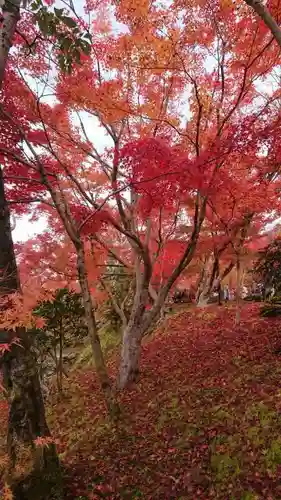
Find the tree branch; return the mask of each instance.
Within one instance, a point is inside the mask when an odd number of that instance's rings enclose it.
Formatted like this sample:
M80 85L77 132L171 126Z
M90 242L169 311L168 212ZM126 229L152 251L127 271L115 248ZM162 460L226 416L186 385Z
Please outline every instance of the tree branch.
M281 30L279 26L262 0L244 0L246 4L252 8L255 12L262 20L264 22L271 32L275 40L276 40L280 47L281 47Z

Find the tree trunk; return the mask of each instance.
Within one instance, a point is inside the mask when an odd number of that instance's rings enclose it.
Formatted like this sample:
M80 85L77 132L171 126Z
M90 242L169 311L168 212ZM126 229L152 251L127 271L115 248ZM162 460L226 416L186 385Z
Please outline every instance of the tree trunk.
M59 499L63 497L59 463L54 445L44 449L34 449L34 439L40 436L51 436L45 418L44 405L35 360L32 354L28 333L22 328L17 334L21 341L21 346L13 345L10 352L6 353L1 360L1 365L3 372L3 379L9 403L9 410L7 444L10 463L7 480L11 485L14 500ZM8 306L8 295L20 290L20 285L11 233L10 216L4 190L3 171L0 165L0 288L1 308L3 312ZM2 5L3 20L0 29L0 88L2 88L3 81L9 53L20 16L20 0L6 1ZM17 460L16 443L22 441L24 435L34 452L34 457L31 474L14 484L13 478L13 466ZM7 336L11 337L7 331L0 330L0 342L6 342Z
M139 367L141 348L141 342L144 335L152 325L154 321L158 319L161 311L169 292L181 273L191 261L193 257L202 224L205 216L206 202L205 198L201 208L198 220L198 204L196 204L195 215L196 224L193 231L191 238L178 264L174 269L167 281L158 292L157 297L151 309L146 311L146 307L149 302L149 287L152 274L152 268L150 258L146 258L137 252L136 265L136 291L133 306L128 324L123 335L122 354L118 380L118 387L122 389L138 378L139 374ZM143 264L141 267L141 260Z
M119 389L123 389L132 383L138 381L140 370L140 364L141 345L142 337L149 327L156 315L152 315L149 319L145 316L146 306L149 301L149 291L150 279L145 276L141 268L139 258L136 261L136 291L129 321L123 332L121 355L121 361L119 369L119 374L117 384ZM159 315L164 302L165 298L164 296L162 302L157 309ZM156 302L155 302L150 313L152 313L155 308ZM157 296L157 301L159 300L159 296Z
M121 353L121 361L119 369L119 374L117 384L119 389L123 389L133 383L138 381L140 373L140 363L142 338L152 325L159 317L165 299L164 297L149 311L145 312L143 295L142 297L139 306L139 307L131 318L123 333Z
M5 196L3 174L2 168L0 166L0 287L1 307L4 307L3 301L8 299L8 295L20 290L20 285L15 256L12 238L10 220L10 216Z
M223 281L230 273L234 267L235 266L235 262L230 262L230 263L225 269L222 273L220 277L220 281Z
M109 414L114 418L119 415L119 407L116 401L109 376L107 371L103 354L98 334L89 286L85 261L85 255L82 242L80 245L76 244L77 258L77 268L83 303L89 336L90 338L95 365L96 369L104 395Z
M219 260L218 256L215 256L212 268L211 275L209 280L208 289L208 294L210 294L213 288L213 285L215 280L219 275Z
M207 260L205 258L205 260L202 266L201 265L200 273L196 286L195 299L196 303L198 302L202 289L202 283L204 279L205 273L206 264Z
M57 386L58 392L60 393L59 376L59 365L57 353L57 346L55 342L54 349L53 357L55 364L55 370Z
M132 382L134 382L139 378L141 345L142 338L156 320L158 319L166 299L171 288L183 269L187 266L193 257L196 246L196 236L194 236L194 240L190 245L185 253L186 254L166 283L158 293L157 298L151 309L146 311L146 305L148 304L149 292L149 286L151 275L147 280L144 276L137 260L136 279L137 284L133 307L128 324L123 334L123 339L121 355L121 360L117 385L122 390Z
M128 325L125 330L123 335L123 339L121 353L121 362L119 370L118 388L123 389L132 383L137 382L139 378L140 370L141 340L142 342L142 331L136 326L132 325Z
M34 440L39 437L50 436L45 416L44 406L36 364L32 351L31 336L22 328L14 332L0 331L0 343L10 342L13 336L19 337L21 346L13 344L11 351L6 353L1 359L4 385L7 395L9 406L7 445L10 462L7 481L11 484L15 499L33 498L43 499L62 498L61 492L60 471L58 460L55 449L52 445L47 449L34 448ZM2 312L9 306L8 299L10 294L20 291L20 286L11 232L10 216L5 196L2 170L0 167L0 295ZM14 481L15 466L20 456L19 446L27 443L32 451L32 473L20 481ZM38 490L35 498L32 491L38 488L40 483L45 496L40 496ZM44 481L38 482L38 476L44 477ZM57 491L57 496L54 496L54 487Z
M17 24L20 18L20 0L6 1L2 7L3 17L2 26L0 32L0 88L3 81L8 58L9 52L12 45L13 38L15 33Z
M237 273L237 278L236 297L236 313L235 324L238 325L240 324L241 314L241 268L240 257L238 254L237 257L236 267Z
M210 256L209 256L204 266L204 272L201 283L200 287L200 291L198 294L197 303L199 307L204 307L207 305L210 293L209 284L211 276L213 265L213 255L212 255Z
M62 383L63 377L63 337L62 324L60 325L59 340L59 384L61 394L62 392L62 387L63 381Z
M8 393L9 409L7 444L8 453L10 460L10 464L6 480L11 487L15 500L22 500L26 498L31 500L56 499L63 499L61 472L55 446L52 442L47 446L35 446L36 438L50 438L50 433L45 416L44 405L35 360L32 353L29 337L25 329L17 330L17 335L21 341L20 346L13 345L10 352L6 354L4 362L9 365L8 376L5 380L5 388ZM32 464L32 471L19 477L14 476L15 465L23 466L27 463L21 463L21 447L28 445L30 450L30 460Z

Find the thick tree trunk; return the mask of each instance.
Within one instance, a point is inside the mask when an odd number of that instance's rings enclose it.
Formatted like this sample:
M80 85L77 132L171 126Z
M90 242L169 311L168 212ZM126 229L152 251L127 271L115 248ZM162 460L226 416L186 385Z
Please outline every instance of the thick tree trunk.
M217 277L218 279L219 273L219 260L218 256L215 256L212 268L211 275L209 280L208 289L208 294L210 294L213 288L214 282Z
M123 339L121 353L121 362L119 370L119 374L118 387L122 389L134 382L137 382L139 377L140 371L141 343L142 339L142 331L136 326L132 325L128 325L125 330L123 334Z
M85 261L85 255L83 245L82 243L76 246L77 256L77 267L79 280L87 325L90 340L96 369L104 395L109 414L114 418L118 416L119 412L119 407L116 401L111 382L107 371L99 337L98 335L92 300L90 292Z
M5 70L7 63L9 52L12 45L13 38L15 33L17 24L20 18L20 0L6 0L2 6L3 18L2 26L0 30L0 87L1 87L4 77Z
M13 345L10 352L5 353L1 360L1 365L3 373L3 380L9 404L7 445L10 462L7 481L10 482L15 499L34 498L43 499L62 498L61 491L60 470L55 448L52 444L48 449L36 448L33 441L40 437L50 437L50 432L46 421L44 407L36 364L32 351L31 338L23 327L15 333L4 330L0 331L0 343L10 343L13 336L19 337L20 346ZM10 218L8 207L5 196L2 171L0 167L0 292L1 308L3 312L9 306L8 299L10 294L20 291L20 286L11 233ZM20 480L14 481L14 470L20 456L19 446L28 444L32 453L32 473ZM38 488L40 484L45 496L40 496ZM39 481L39 476L45 477L44 481ZM56 496L53 495L56 489Z
M213 265L213 255L211 255L207 260L204 267L204 272L201 283L200 287L200 291L198 294L197 301L197 305L200 307L204 307L207 305L210 293L210 289L209 284L210 282Z
M140 367L141 347L142 339L152 326L159 318L167 293L159 294L157 302L149 311L145 311L146 298L147 290L143 290L143 292L139 297L139 304L132 315L128 324L123 333L123 337L121 353L121 361L119 369L119 375L117 384L119 389L123 389L132 383L138 381L140 373Z
M195 299L196 303L198 302L200 295L202 291L202 284L205 276L205 272L206 264L207 260L205 260L200 270L200 274L196 285Z
M4 307L3 300L7 298L9 294L13 293L20 290L20 286L14 250L11 231L10 218L8 207L5 197L4 188L3 172L0 166L0 294L2 307Z
M149 298L150 276L147 277L142 271L140 264L140 260L136 260L136 290L132 309L129 321L123 332L121 355L121 361L119 369L119 374L117 384L119 389L123 389L132 383L138 381L140 370L141 343L143 336L150 326L157 315L159 315L165 300L165 296L163 296L163 301L159 302L160 297L155 295L156 302L150 311L146 313L146 306L149 302ZM157 301L159 303L156 307Z
M26 498L31 500L62 499L63 497L61 472L55 446L52 442L47 446L35 446L36 438L50 438L50 433L45 416L44 405L35 361L27 332L23 329L16 333L20 340L20 346L14 345L9 353L5 355L5 365L9 365L5 379L5 388L7 392L10 409L8 423L7 447L10 460L10 465L6 480L11 486L15 500L22 500ZM32 463L32 471L28 470L27 474L23 474L20 478L13 475L16 465L22 466L27 464L21 462L21 447L28 445L30 450L30 459Z

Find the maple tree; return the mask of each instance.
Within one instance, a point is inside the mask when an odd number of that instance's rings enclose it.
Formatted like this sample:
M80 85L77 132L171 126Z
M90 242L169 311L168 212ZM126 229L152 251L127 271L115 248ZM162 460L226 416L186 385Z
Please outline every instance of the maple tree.
M241 261L244 260L248 252L249 245L253 245L255 240L259 241L261 236L260 231L264 226L264 221L268 217L267 212L268 202L270 198L273 207L276 200L274 195L276 187L271 185L270 179L263 179L250 177L249 182L246 182L247 176L247 170L242 169L238 176L242 175L243 180L238 177L233 185L229 184L227 188L227 196L222 192L220 196L220 204L215 207L206 230L210 232L212 236L212 248L208 253L205 239L201 244L206 256L199 284L199 297L201 301L208 299L214 285L218 286L218 282L222 283L235 267L237 271L236 284L237 312L237 319L239 322L239 299L241 295ZM261 201L261 193L264 192L264 197ZM239 181L239 190L236 182Z
M139 376L142 339L162 312L169 295L181 282L197 282L199 301L212 290L215 278L224 279L236 268L237 299L236 322L240 322L241 269L250 245L258 239L271 211L279 211L280 125L280 87L264 89L263 85L274 78L280 59L280 49L260 19L248 15L248 8L242 0L237 11L229 1L175 0L171 3L121 0L117 2L87 2L85 7L91 21L88 25L77 14L72 2L66 14L37 2L35 24L33 15L26 11L14 27L13 50L10 55L1 96L0 190L5 238L0 253L1 269L12 270L6 275L14 280L1 295L9 295L10 303L1 317L2 329L25 333L19 339L26 338L27 328L43 326L32 312L41 301L52 301L58 289L64 287L81 293L86 321L101 392L111 416L120 414L117 399L100 343L97 320L103 302L109 299L124 329L117 385L122 389ZM19 281L12 240L8 207L16 214L33 213L34 218L44 216L47 226L43 234L24 244L16 246L22 292L18 294ZM37 454L53 452L55 442L44 423L45 428L31 437ZM23 358L16 336L12 343L4 346L5 355L16 349L21 363L30 368L29 343ZM77 47L73 40L74 24L87 33L90 46ZM165 378L183 359L178 357L155 377L155 383L165 383ZM117 286L118 272L112 272L115 266L131 280L124 293ZM97 130L105 135L106 147L101 151L95 137ZM202 324L202 343L211 332ZM208 370L202 349L198 362ZM32 383L40 399L40 387L36 377ZM157 343L150 357L156 367ZM172 345L160 350L169 359ZM5 68L10 45L1 59ZM28 44L31 53L26 57L26 40L37 40ZM8 247L8 261L2 262L5 251ZM41 397L40 415L45 415ZM230 354L236 353L235 341ZM114 274L114 279L108 280L108 273Z
M57 230L61 231L63 226L76 251L78 277L81 286L96 365L109 402L111 398L111 386L99 345L89 284L85 252L91 238L100 249L99 238L105 243L104 248L119 257L118 238L122 238L122 246L126 254L127 264L134 272L136 285L133 308L124 331L119 383L122 388L138 375L141 341L150 324L158 317L170 291L195 256L201 232L214 210L218 211L220 192L225 192L224 212L230 205L234 190L246 182L245 193L252 184L256 196L260 196L266 184L258 181L258 174L272 171L278 161L278 148L273 139L280 131L280 121L278 113L279 89L262 96L257 84L273 71L280 51L258 20L241 16L232 8L219 2L194 3L191 10L178 0L170 10L161 5L136 4L132 11L125 2L119 2L115 12L116 19L126 26L127 31L114 34L111 24L110 2L101 6L88 6L97 15L92 27L92 54L81 57L81 65L74 65L70 77L59 73L51 86L59 103L50 107L17 75L13 75L15 88L5 90L10 99L5 116L16 135L16 145L8 150L4 147L7 180L13 176L13 169L21 165L22 180L11 191L11 198L20 189L26 193L26 201L46 203L59 214L61 223L56 218ZM90 138L83 122L86 116L105 130L110 146L101 154ZM25 94L29 107L21 106L21 117L13 114L12 97L16 87ZM254 208L245 204L240 209L240 225L252 211L266 211L268 207L258 207L255 197ZM189 95L188 120L183 109L186 91ZM243 171L235 178L234 172L243 157ZM29 151L29 157L18 142L19 135ZM19 59L18 63L26 70L31 71L26 61ZM203 30L205 34L198 43L197 34ZM182 23L177 22L179 10L182 12ZM43 145L44 153L38 152L37 144ZM264 156L260 154L262 148L268 149ZM38 81L46 69L42 66ZM107 234L113 235L110 244ZM114 46L114 53L106 49ZM198 7L201 18L197 21Z
M156 224L155 215L154 215L157 210L157 204L160 205L160 203L164 204L164 208L166 208L165 203L166 199L168 204L171 204L167 208L173 211L173 201L180 204L183 202L178 198L180 198L179 193L180 189L183 191L186 198L185 202L190 204L193 202L192 197L192 190L190 200L188 200L188 197L185 191L185 186L187 183L189 190L191 186L196 189L196 187L200 186L199 191L199 203L202 203L201 207L202 209L201 214L204 219L204 215L206 200L206 198L209 198L207 204L209 204L216 197L214 192L208 193L208 196L202 196L202 194L206 189L206 185L212 178L210 174L206 168L203 175L200 171L200 166L203 171L204 165L204 154L201 153L200 149L204 149L204 139L209 146L210 143L213 147L212 140L218 134L219 141L223 142L222 135L222 130L226 124L228 127L227 120L232 118L231 113L233 112L235 115L236 105L238 108L243 106L243 79L242 80L242 90L240 87L238 93L237 91L238 97L238 101L233 108L229 107L229 103L224 102L224 92L227 92L225 88L224 62L224 58L226 55L224 52L224 46L222 46L221 51L222 51L221 58L218 63L219 67L219 77L222 70L222 77L221 81L216 80L214 87L212 82L210 82L210 77L207 78L208 71L206 71L206 75L202 74L202 70L195 66L193 66L193 73L190 70L191 74L190 76L181 60L187 56L178 53L183 49L179 41L180 39L180 29L178 26L177 39L178 44L173 54L173 39L171 35L171 38L167 37L166 42L170 42L172 46L169 53L169 63L171 66L171 57L174 57L174 65L173 67L174 71L172 79L176 79L176 75L179 78L177 71L176 63L183 64L183 68L182 69L187 82L188 81L192 87L193 85L194 95L194 101L192 101L193 109L193 115L188 125L187 129L188 133L184 130L182 128L178 128L177 131L184 136L184 139L182 139L179 141L175 139L175 135L173 131L169 130L169 126L171 122L167 119L167 110L163 111L161 108L161 118L158 118L154 109L152 115L150 110L150 114L148 114L148 109L147 105L140 106L140 111L134 109L134 118L137 113L141 111L143 114L143 109L148 115L148 119L152 121L150 128L151 132L149 133L155 134L155 129L157 134L161 135L161 132L167 139L167 135L173 136L173 140L177 142L177 145L174 150L172 149L173 154L171 158L171 153L169 150L161 140L158 141L154 139L149 141L137 141L134 143L129 143L127 147L125 147L125 154L130 157L125 159L127 166L127 171L129 167L132 169L133 179L136 182L137 186L133 186L134 193L133 194L136 199L139 194L140 198L140 202L138 205L140 211L139 217L143 216L142 217L141 224L145 224L145 220L149 214L151 217L151 223L154 228ZM173 232L170 238L173 245L174 252L178 244L178 259L179 257L178 263L180 260L180 252L183 251L184 256L184 248L186 249L187 255L189 254L188 258L181 263L179 268L176 271L176 266L171 268L168 272L167 282L165 284L162 290L160 290L159 299L156 299L154 305L149 312L143 312L143 315L140 329L145 328L147 323L148 323L152 320L154 313L156 316L162 304L164 298L173 282L178 276L182 270L194 254L194 250L197 243L197 238L198 234L196 232L198 228L195 223L195 231L193 240L187 243L185 248L185 242L182 236L176 238ZM116 200L117 206L119 210L120 216L123 223L123 229L125 228L128 232L128 226L131 231L131 235L136 236L134 232L130 227L130 223L132 218L136 219L136 209L134 215L131 215L134 209L134 205L137 205L136 201L133 200L131 204L130 210L127 209L128 201L123 198L121 201L118 193L119 199ZM147 64L148 69L147 78L148 79L148 75L152 74L151 79L155 87L157 79L157 70L158 74L164 71L163 66L161 69L161 62L160 65L160 69L156 66L155 70L156 76L153 72L153 67L152 67L156 60L160 59L162 61L166 55L166 53L163 54L164 50L162 45L161 48L161 53L157 52L157 58L156 55L151 64L151 59L143 64L142 59L140 65L142 68L143 74ZM214 184L217 188L218 184L222 190L225 187L226 190L231 180L231 176L227 175L227 169L222 166L224 165L216 165L214 170L216 173L216 178ZM181 152L179 146L179 142L184 145L183 151L183 155L188 152L189 155L201 156L203 165L200 165L200 161L198 170L196 170L196 161L195 164L191 161L189 166L188 162L184 162L184 159L179 156ZM143 18L145 14L141 12L139 15L142 21L142 27L138 31L135 27L131 30L135 33L137 32L140 38L143 31L155 33L153 31L155 24L155 20L152 21L150 25L150 32L147 25L145 30L144 26L145 22ZM247 134L247 128L249 117L247 119L240 121L239 126L236 124L238 130L240 130L241 135L239 135L239 140L237 136L237 145L241 139L243 142L242 135L246 138ZM149 96L150 100L153 96L154 102L158 102L155 95L152 94L154 88L148 87L148 90L146 85L142 85L143 79L140 83L140 92L139 90L141 96L146 96L146 91ZM126 353L126 340L127 342L127 347L130 352L130 337L132 342L138 344L139 340L134 335L129 328L128 337L124 342L124 349L123 354L125 359ZM211 163L212 159L212 151L214 155L214 164L215 162L215 158L217 159L221 154L225 154L227 157L227 153L217 150L214 153L211 148L205 152L209 162ZM213 9L208 5L206 9L206 13L210 14L211 11L214 16L218 15L218 19L222 12L219 12L218 5L214 5ZM150 239L149 243L152 247L152 243L154 235L148 224L146 233L147 233L149 239ZM249 164L251 162L257 164L257 157L253 161L253 156L251 156L250 149L248 150L249 157L247 166L248 170L252 168ZM149 262L147 265L147 256L143 256L139 257L143 260L143 264L145 271L149 272ZM200 131L201 119L205 126L204 130L205 134L203 141L201 141ZM233 155L229 154L228 162L233 162L233 166L236 164L235 151L232 152ZM206 93L206 88L212 96L213 101L207 99L205 100L204 92ZM168 254L164 260L163 256L164 250L167 250L167 247L163 249L163 254L160 253L160 258L167 262L166 267L170 259ZM144 295L148 295L149 291L149 287L145 283L142 291L143 291ZM122 175L123 173L121 169L122 167L122 160L124 164L123 154L124 156L124 150L121 150L121 161L120 174ZM126 12L126 8L123 3L119 10L125 9L125 15L122 10L120 16L123 20L122 14L125 18ZM158 183L156 179L156 181L152 182L157 175L157 169L159 174L161 171L161 177ZM137 317L137 313L136 311L134 320L132 317L132 323L135 321L137 324L141 320ZM222 120L221 113L223 114L223 105L228 110ZM218 100L217 107L214 101L214 94L216 97L216 92L218 92ZM245 86L245 100L247 94L247 103L249 98L248 89L246 92L247 83ZM169 98L172 103L174 96L172 91L170 91ZM143 307L140 300L139 307L138 313L142 315L141 311ZM123 363L128 366L132 362L134 365L134 361L127 360ZM200 173L202 176L206 184L202 186L202 181L200 178ZM161 43L165 45L165 37L161 38ZM184 165L184 169L185 167L184 176L180 177L184 172L180 170ZM133 70L131 67L130 77L131 76L135 68L133 63ZM253 54L253 64L259 59L255 59L257 53L255 57ZM192 74L198 75L198 83L195 78ZM149 41L151 46L151 42L153 39L153 34L152 34ZM140 338L143 335L139 332L136 336ZM136 359L138 356L137 351L137 347L135 345ZM156 119L158 125L155 127L155 124L152 122ZM210 133L211 137L210 139L206 137L208 132ZM206 45L211 44L211 38L206 43ZM252 151L252 155L256 146L254 146L255 140L251 145L255 147ZM190 218L190 207L189 211L185 209ZM232 123L229 130L233 130L232 127L235 123ZM167 176L170 175L166 180L164 177L165 172ZM176 180L175 181L171 174L175 174ZM210 192L214 186L209 185ZM129 129L132 135L133 126ZM155 165L155 170L152 169L153 162ZM148 249L153 254L154 253L152 248ZM229 135L226 133L226 137L229 141ZM222 36L218 28L216 27L217 31ZM130 59L127 64L130 68ZM149 178L151 175L152 181L149 182ZM252 176L251 182L254 183L254 179ZM171 87L172 89L173 81L170 82ZM277 54L276 48L272 49ZM189 65L192 64L189 59L188 61ZM137 78L136 73L135 70L134 77ZM214 126L215 121L217 122L217 126ZM134 59L136 56L136 52L134 52ZM250 68L252 64L248 61ZM249 49L248 57L251 52ZM253 75L249 78L250 82ZM238 179L241 183L242 178ZM134 44L134 50L137 50ZM262 71L266 70L264 66ZM222 97L222 103L219 101ZM125 365L123 370L127 371L126 370ZM201 84L200 78L202 78L202 82ZM248 209L244 209L245 213ZM145 239L143 236L143 240L145 243ZM173 274L173 270L175 270L175 274ZM160 12L157 12L158 17ZM203 95L200 95L201 90ZM185 137L185 133L186 132L187 138ZM231 145L228 142L227 146ZM142 215L141 210L144 210ZM261 52L261 59L263 50ZM84 107L85 105L83 102L82 104ZM161 105L162 101L159 100ZM209 144L208 143L208 139L210 140ZM204 17L204 23L206 20ZM127 42L127 37L123 36L125 37ZM168 49L166 46L166 52ZM213 73L217 76L217 73ZM204 81L204 75L206 79ZM147 169L149 164L149 170ZM208 179L208 173L210 177ZM122 207L122 203L125 205ZM131 242L133 239L131 236ZM142 73L142 78L144 78L143 75ZM155 268L157 265L156 261ZM122 58L122 63L124 60ZM256 75L254 78L258 77ZM230 111L230 116L228 115ZM240 147L242 143L240 142ZM138 368L136 365L136 370ZM190 22L190 19L187 20ZM238 55L241 56L241 53ZM270 71L270 68L267 69ZM145 100L145 97L142 98ZM127 238L130 239L130 236ZM176 264L176 261L173 262ZM152 14L150 11L150 15ZM223 68L221 71L221 67ZM167 94L165 97L167 98ZM212 171L211 166L210 169ZM141 281L141 277L139 281ZM132 327L131 323L130 327ZM229 197L228 202L229 204ZM159 58L162 57L162 59ZM178 85L178 79L177 82ZM238 149L237 152L238 155ZM250 178L249 181L250 184Z

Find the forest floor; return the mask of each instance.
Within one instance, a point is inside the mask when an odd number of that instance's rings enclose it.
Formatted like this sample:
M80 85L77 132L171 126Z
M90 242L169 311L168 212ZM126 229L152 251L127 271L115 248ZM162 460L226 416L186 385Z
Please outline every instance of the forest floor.
M259 317L260 304L245 304L242 311L242 319L239 327L234 326L235 312L233 306L211 306L203 310L189 309L169 318L144 344L142 359L142 374L140 382L119 398L124 412L117 426L108 421L93 369L76 372L67 380L64 400L51 402L48 408L48 417L53 434L59 442L59 449L66 476L67 499L77 500L105 498L114 499L210 499L261 500L281 499L281 356L276 353L281 344L281 321L277 319L263 319ZM0 406L0 421L5 421L5 403ZM110 369L114 377L116 360L111 359ZM5 426L0 426L0 433L4 438Z

